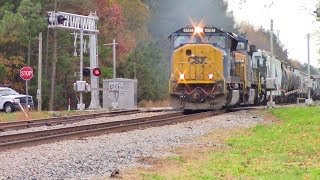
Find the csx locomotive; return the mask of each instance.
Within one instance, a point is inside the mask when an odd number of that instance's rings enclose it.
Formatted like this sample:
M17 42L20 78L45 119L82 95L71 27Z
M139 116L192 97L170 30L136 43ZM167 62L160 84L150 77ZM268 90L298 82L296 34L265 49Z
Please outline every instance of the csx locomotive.
M178 30L169 36L171 44L172 57L171 62L171 75L169 82L170 105L175 109L192 110L205 110L235 107L241 105L265 104L271 93L277 102L284 102L293 101L300 97L305 97L307 87L311 87L319 89L315 84L308 81L307 75L295 69L291 68L284 63L274 58L272 64L270 54L266 51L256 51L255 45L250 45L249 41L245 38L230 32L226 32L220 28L212 26L198 27L188 26Z

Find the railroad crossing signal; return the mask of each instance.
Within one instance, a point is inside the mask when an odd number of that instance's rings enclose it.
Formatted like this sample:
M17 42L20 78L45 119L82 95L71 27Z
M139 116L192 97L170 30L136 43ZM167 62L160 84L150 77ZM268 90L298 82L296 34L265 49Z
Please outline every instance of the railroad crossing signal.
M90 68L86 67L87 68L83 68L83 76L90 76Z
M90 67L86 67L84 68L83 69L83 76L90 76L91 74L91 72ZM101 75L101 71L100 68L95 68L92 70L92 74L95 76L100 76Z
M31 67L27 66L26 66L20 69L20 77L24 80L30 80L33 76L33 69Z
M98 76L102 75L101 74L101 70L98 68L94 68L93 71L93 75Z
M80 33L80 82L83 82L83 77L87 70L84 70L83 63L83 55L84 51L83 46L84 42L83 37L85 33L89 35L90 47L90 67L89 72L91 79L91 85L92 89L91 94L91 100L89 108L93 109L101 107L99 101L99 81L98 77L101 73L101 71L95 71L91 75L90 69L93 69L98 66L98 59L97 44L98 38L97 38L99 31L97 26L98 22L98 16L94 13L90 13L89 16L85 16L71 13L50 11L46 13L48 13L48 28L61 29L65 29L73 31L76 33ZM80 93L79 100L78 109L83 110L84 108L83 99L83 95L81 91Z

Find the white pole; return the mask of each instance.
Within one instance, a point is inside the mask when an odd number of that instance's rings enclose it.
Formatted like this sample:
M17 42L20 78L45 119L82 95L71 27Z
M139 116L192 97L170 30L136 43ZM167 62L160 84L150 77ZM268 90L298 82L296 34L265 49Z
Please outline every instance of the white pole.
M113 39L113 43L108 43L103 45L112 45L113 47L113 87L112 91L114 92L115 98L115 102L113 102L113 108L116 108L117 106L117 96L118 90L116 88L116 44L117 44L115 40L116 39Z
M307 50L308 66L308 98L305 103L308 107L309 106L313 104L313 101L311 97L311 93L312 83L311 79L310 64L310 35L308 32L307 37Z
M28 81L30 80L26 80L26 111L28 111Z
M99 91L99 78L98 76L94 76L93 73L90 72L91 88L91 101L89 107L89 109L94 109L101 108L100 104ZM97 43L98 39L97 37L97 33L93 33L89 35L90 51L90 70L94 70L93 69L98 67L99 66L98 61Z
M83 81L83 27L81 27L80 34L80 81ZM83 107L83 92L81 92L80 91L79 110L83 110L82 105Z
M273 19L271 19L271 23L270 36L270 50L271 54L270 65L270 71L271 71L269 75L270 77L268 78L273 78L275 77L274 68L275 70L274 66L274 62L273 62L274 60L273 55L274 57L273 46ZM267 107L269 107L273 108L275 106L275 102L274 104L273 99L272 90L270 90L270 101L267 103Z
M114 84L115 86L116 72L116 43L114 38L113 41L113 76Z
M39 57L38 62L38 89L37 93L38 103L38 111L41 111L42 109L42 105L41 88L42 70L42 32L40 32L39 35L39 54L38 59Z
M308 32L307 37L307 50L308 56L307 54L308 60L308 78L309 82L311 80L310 69L310 35ZM310 87L308 90L308 99L310 100L311 98Z
M115 98L114 107L115 109L118 105L117 96L117 92L118 94L116 87L116 43L114 38L113 40L113 79L114 83L113 81L114 87L114 96Z
M274 62L273 56L274 58L273 45L273 19L271 19L271 23L270 38L270 44L271 60L271 78L275 77L274 70L274 64L273 60Z

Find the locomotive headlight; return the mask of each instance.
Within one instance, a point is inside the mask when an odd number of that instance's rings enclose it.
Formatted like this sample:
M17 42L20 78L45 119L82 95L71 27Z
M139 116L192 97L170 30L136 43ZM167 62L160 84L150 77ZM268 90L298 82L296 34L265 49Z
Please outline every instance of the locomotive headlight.
M198 34L203 33L203 28L199 27L195 27L194 32L194 33Z
M212 80L214 76L211 72L208 76L210 80Z
M180 80L184 80L185 76L184 78L184 74L180 74Z

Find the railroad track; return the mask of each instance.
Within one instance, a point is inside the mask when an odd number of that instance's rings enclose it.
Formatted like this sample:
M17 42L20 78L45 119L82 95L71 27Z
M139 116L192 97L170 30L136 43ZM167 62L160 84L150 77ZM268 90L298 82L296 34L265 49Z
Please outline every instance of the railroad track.
M35 120L18 121L10 122L0 123L0 131L5 132L3 131L13 130L17 130L29 128L33 127L50 126L65 124L69 124L78 122L90 119L105 117L107 117L134 114L142 112L138 110L121 110L123 111L104 112L88 114L69 116L63 117L47 118L43 119Z
M181 113L174 113L156 116L133 119L121 121L108 122L95 124L77 126L73 127L67 127L63 128L24 133L7 135L0 136L0 151L11 149L37 145L47 143L70 139L74 139L105 134L121 132L130 131L130 130L147 128L150 127L160 126L200 119L220 114L226 112L223 110L219 111L213 111L193 114L189 115L185 115Z

